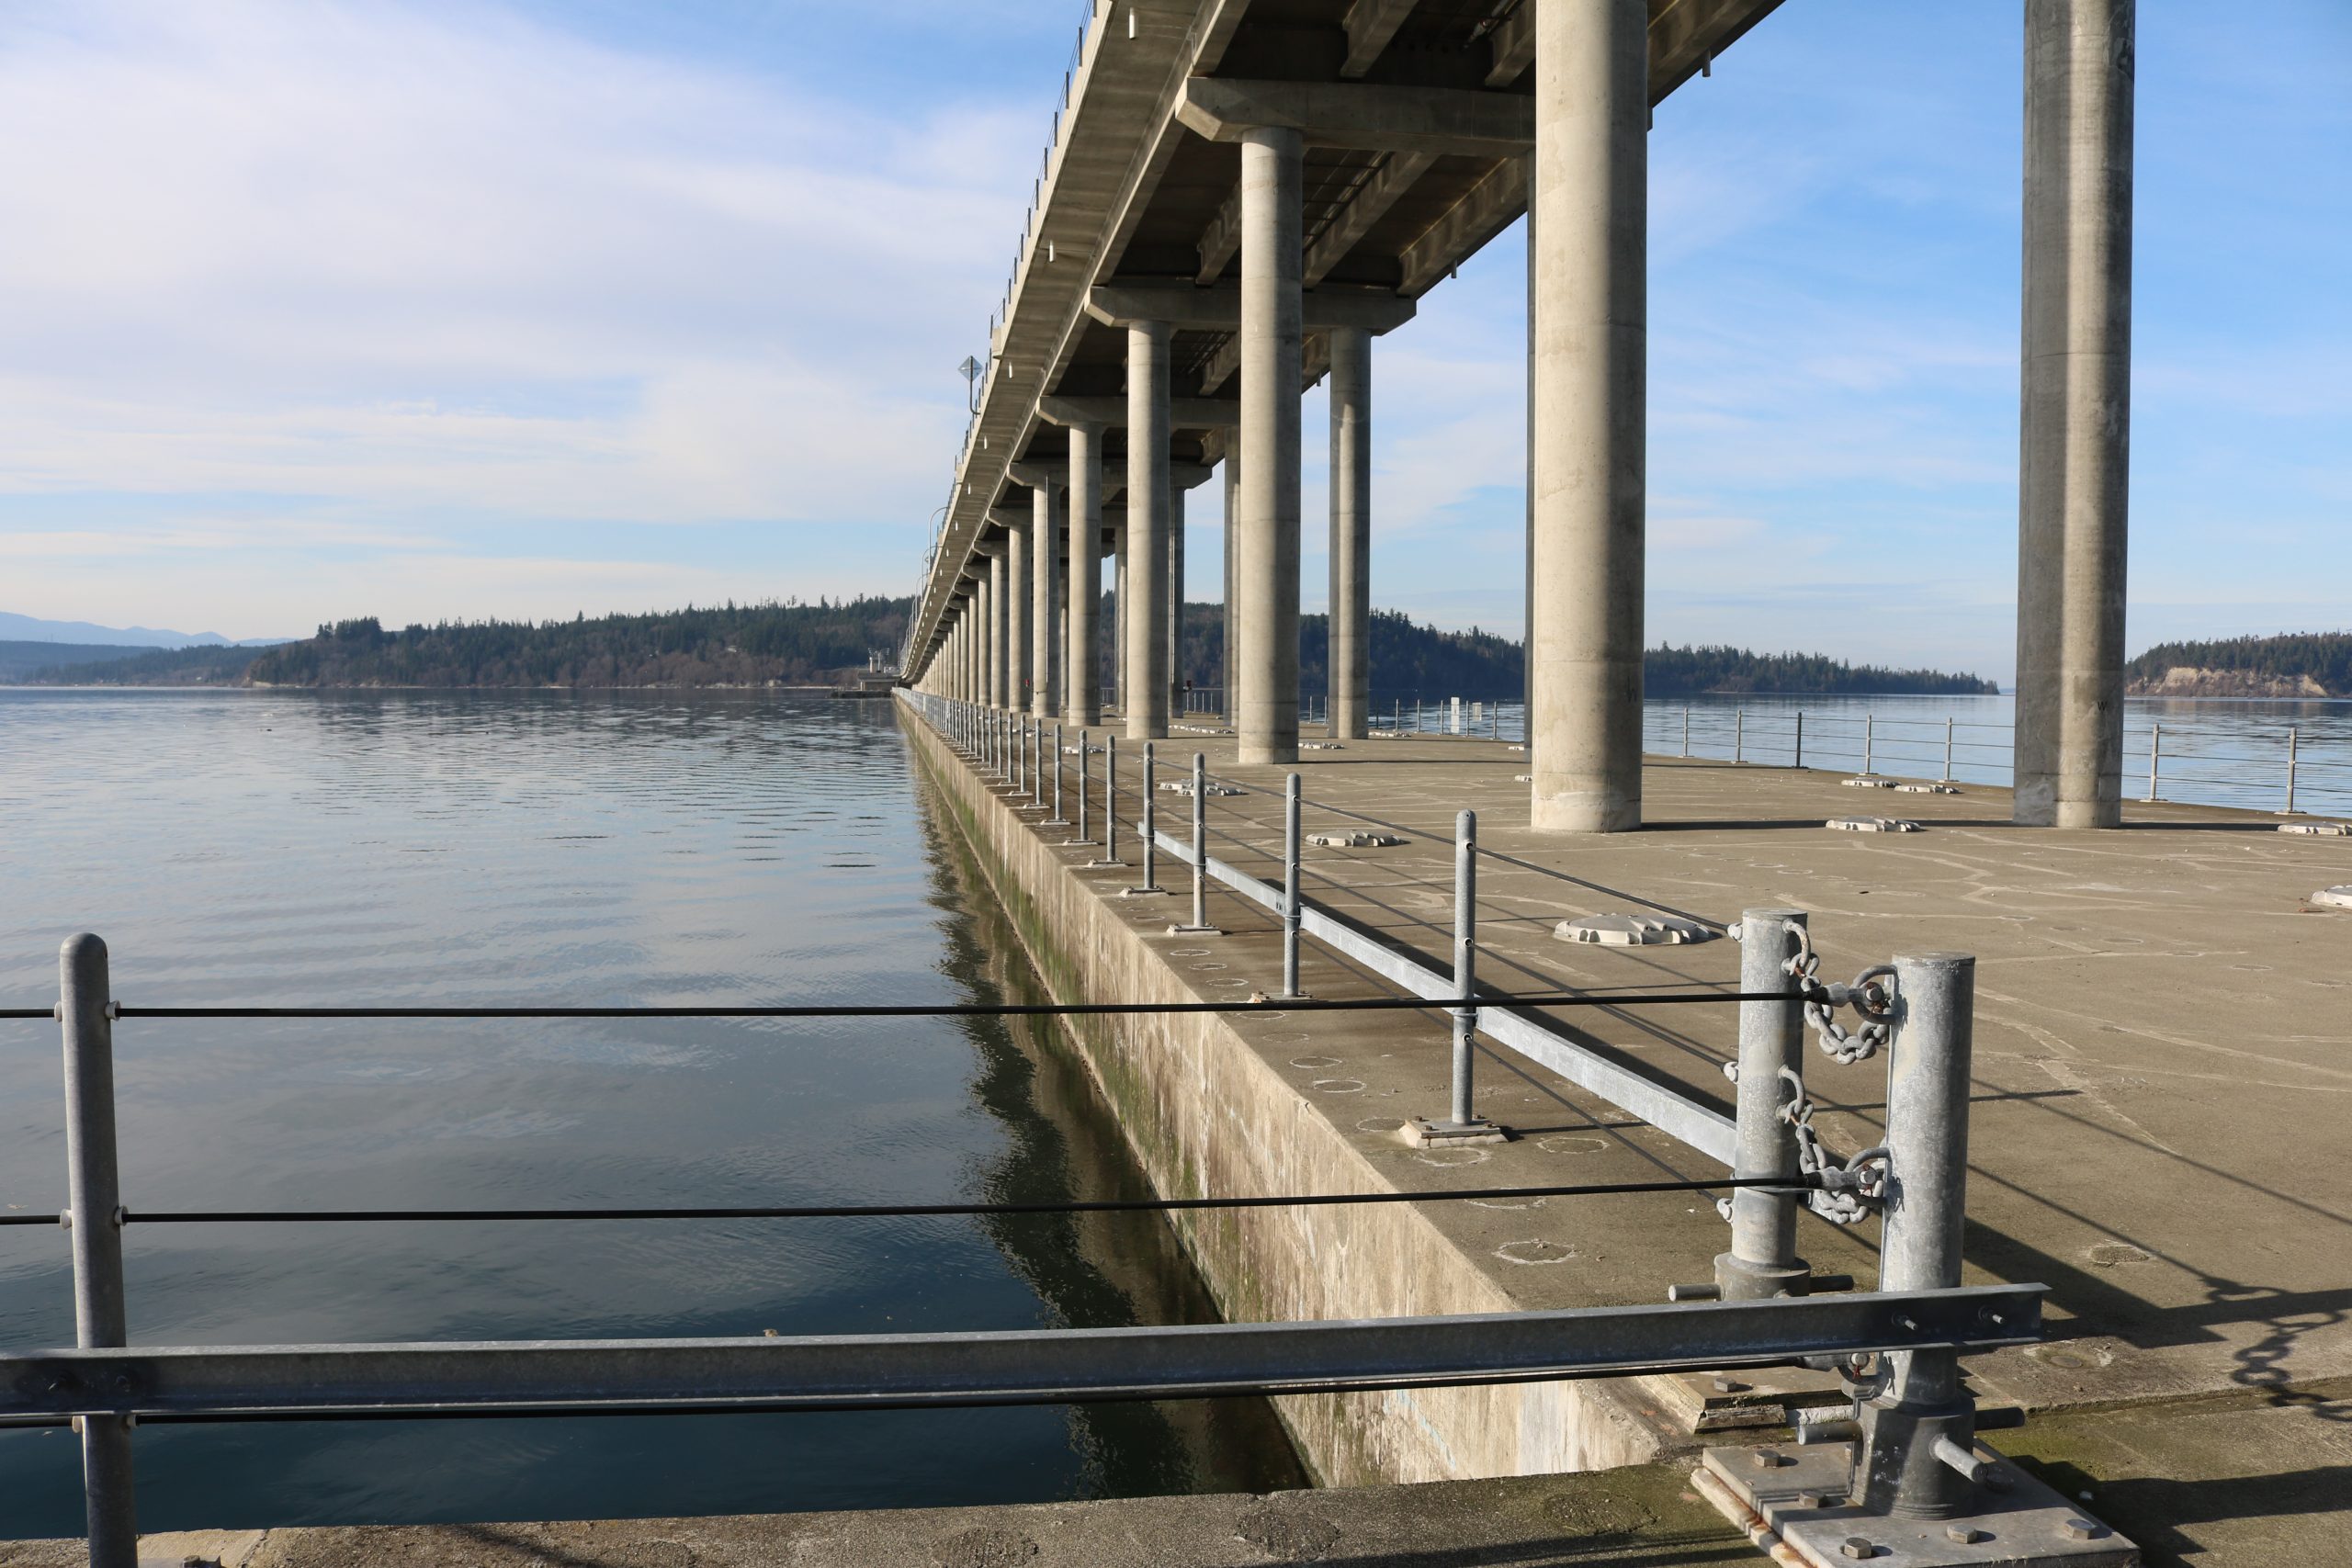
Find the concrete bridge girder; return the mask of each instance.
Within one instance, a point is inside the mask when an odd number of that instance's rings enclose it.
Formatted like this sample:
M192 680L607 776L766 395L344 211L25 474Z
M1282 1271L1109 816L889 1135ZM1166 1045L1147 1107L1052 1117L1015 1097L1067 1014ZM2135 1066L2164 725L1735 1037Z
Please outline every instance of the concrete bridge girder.
M1143 517L1180 493L1161 460L1223 464L1249 563L1228 588L1229 653L1263 647L1249 613L1270 591L1274 649L1296 610L1281 558L1253 555L1249 523L1295 536L1295 506L1283 510L1297 389L1352 360L1348 311L1406 307L1532 207L1544 217L1531 236L1531 757L1539 824L1595 831L1638 825L1639 595L1645 538L1639 456L1646 113L1776 8L1777 0L1531 0L1498 19L1422 0L1297 0L1279 11L1240 0L1153 0L1137 7L1141 34L1090 53L1039 210L1072 266L1058 275L1032 250L1023 265L943 548L950 558L988 525L996 496L1039 434L1059 424L1092 449L1094 505L1123 487L1099 474L1102 432L1130 426L1118 387L1137 322L1183 335L1167 360L1197 398L1168 396L1167 430L1192 433L1165 453L1158 437L1123 464ZM2087 823L2113 820L2121 606L2129 347L2131 0L2027 0L2025 408L2020 429L2020 818ZM1245 422L1265 446L1265 471L1234 462ZM1270 166L1283 187L1277 214L1251 192ZM1334 570L1339 570L1343 475L1334 472ZM2064 384L2046 370L2063 362L2092 368ZM1255 677L1245 668L1227 682L1245 703ZM1156 550L1141 596L1161 581ZM1239 400L1212 397L1240 376ZM1171 562L1166 604L1182 598Z

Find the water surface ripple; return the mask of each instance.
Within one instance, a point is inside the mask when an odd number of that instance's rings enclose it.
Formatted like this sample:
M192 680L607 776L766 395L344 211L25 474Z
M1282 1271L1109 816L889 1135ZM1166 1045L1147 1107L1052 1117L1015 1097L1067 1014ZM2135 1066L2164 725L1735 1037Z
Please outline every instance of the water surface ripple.
M21 1007L52 1000L59 940L85 928L108 940L118 998L148 1005L953 1003L1030 993L993 907L967 892L888 705L786 696L0 692L0 1000ZM987 1021L125 1021L116 1035L125 1203L148 1209L815 1203L1132 1195L1142 1189L1083 1077L1047 1034ZM898 1332L1205 1319L1210 1309L1156 1219L1056 1219L133 1228L127 1264L133 1343ZM947 1503L1297 1483L1298 1472L1256 1403L1118 1409L146 1427L137 1440L142 1527L574 1517ZM37 1212L63 1207L63 1144L55 1026L0 1023L0 1204ZM65 1432L0 1432L0 1536L78 1533L81 1509L74 1442ZM0 1230L0 1345L42 1347L71 1339L71 1289L62 1234L38 1227Z

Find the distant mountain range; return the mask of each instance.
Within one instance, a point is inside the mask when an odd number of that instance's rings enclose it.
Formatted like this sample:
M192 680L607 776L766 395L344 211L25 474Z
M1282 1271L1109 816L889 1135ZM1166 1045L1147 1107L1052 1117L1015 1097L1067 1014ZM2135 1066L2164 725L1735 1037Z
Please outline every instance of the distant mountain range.
M196 646L264 647L293 638L270 637L233 640L213 632L188 633L145 627L110 627L85 622L48 620L0 610L0 642L40 642L124 648L181 648Z

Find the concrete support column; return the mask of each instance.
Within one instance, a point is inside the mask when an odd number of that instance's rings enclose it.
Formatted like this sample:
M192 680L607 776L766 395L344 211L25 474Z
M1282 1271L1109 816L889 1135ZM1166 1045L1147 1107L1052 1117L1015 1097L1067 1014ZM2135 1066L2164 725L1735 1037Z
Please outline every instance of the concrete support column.
M1099 725L1101 715L1097 623L1101 588L1102 473L1101 468L1102 427L1080 424L1069 426L1069 544L1066 603L1067 650L1063 666L1064 721L1070 726L1091 728Z
M1114 701L1124 717L1128 710L1125 654L1128 600L1128 530L1125 513L1111 528L1112 589L1109 684Z
M2098 829L2120 825L2129 449L2135 0L2026 0L2021 441L2014 819L2019 825Z
M1626 831L1641 825L1641 719L1644 608L1647 55L1645 0L1544 0L1536 16L1535 290L1532 615L1529 630L1532 827L1542 831Z
M1231 724L1238 694L1237 668L1239 649L1238 578L1240 456L1240 431L1237 428L1227 432L1222 469L1223 491L1223 639L1219 675L1223 694L1220 707L1227 724Z
M1184 489L1172 484L1170 492L1170 516L1166 556L1167 591L1165 609L1164 664L1167 713L1171 720L1183 710L1184 673L1183 670L1182 632L1185 582L1186 530Z
M1032 596L1030 584L1032 528L1025 523L1009 527L1005 560L1006 587L1004 603L1005 639L1007 653L1004 706L1012 712L1026 712L1031 699L1030 639L1027 624Z
M1137 322L1127 326L1127 435L1126 530L1122 550L1121 611L1124 633L1125 734L1132 739L1164 739L1169 733L1168 614L1171 487L1170 472L1170 327L1160 322Z
M997 634L997 610L1001 597L994 578L998 567L992 560L990 568L982 574L975 588L975 631L977 641L977 701L983 705L992 705L997 702L999 639Z
M1329 333L1330 483L1329 490L1328 694L1329 734L1335 739L1363 739L1367 735L1370 695L1369 627L1370 473L1370 333L1363 329L1339 328Z
M990 557L989 574L986 586L988 609L984 627L989 648L989 705L1001 709L1012 705L1010 671L1010 566L1008 547L1000 548Z
M1260 127L1244 131L1241 143L1240 430L1250 458L1240 476L1238 581L1239 609L1238 701L1234 705L1238 759L1243 765L1285 765L1297 761L1300 472L1303 333L1301 189L1303 139L1295 129Z
M1058 712L1056 673L1057 588L1059 580L1060 523L1057 489L1049 484L1032 489L1033 511L1030 527L1033 561L1029 625L1032 686L1027 711L1035 717L1050 720Z

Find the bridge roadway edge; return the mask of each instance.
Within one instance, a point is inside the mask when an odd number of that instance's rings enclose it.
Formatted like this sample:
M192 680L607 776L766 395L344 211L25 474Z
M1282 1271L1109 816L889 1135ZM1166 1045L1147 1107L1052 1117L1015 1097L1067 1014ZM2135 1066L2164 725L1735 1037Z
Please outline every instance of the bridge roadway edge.
M1396 1190L1317 1105L1283 1080L1223 1017L1190 1015L1062 1020L1155 1190L1167 1196ZM1650 1462L1695 1447L1634 1380L1600 1380L1375 1393L1287 1396L1272 1401L1309 1473L1324 1487L1603 1470ZM1521 1306L1414 1205L1172 1214L1180 1238L1227 1322L1508 1312ZM1061 1000L1203 1001L1155 947L1129 919L1103 876L1126 886L1135 872L1086 874L1067 863L938 735L910 716L910 743L1049 994ZM1182 895L1149 901L1163 921L1182 910Z

